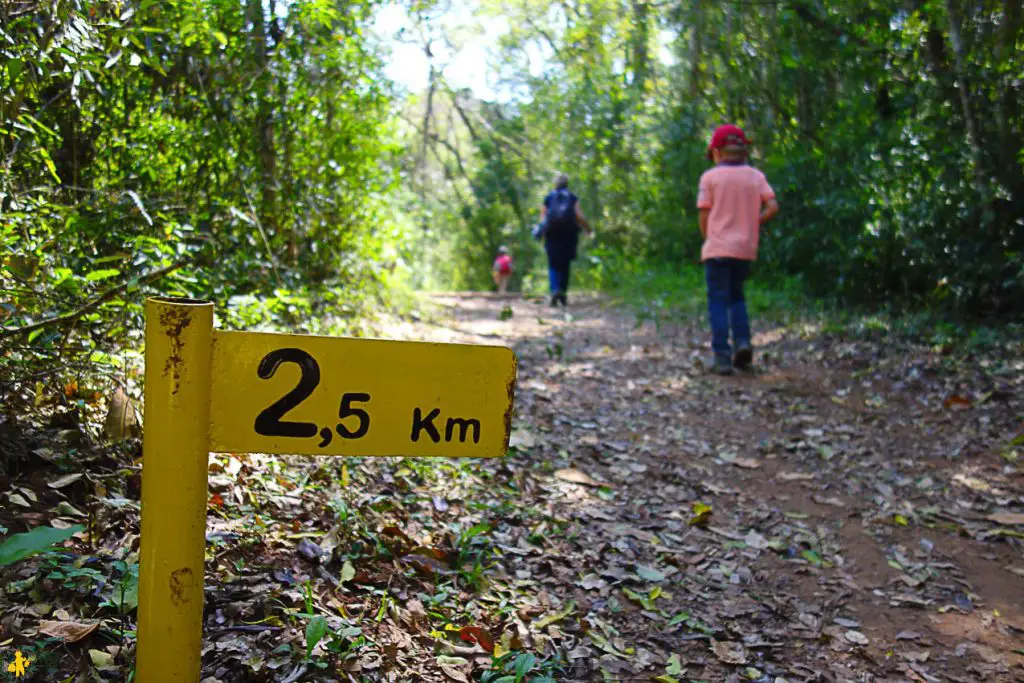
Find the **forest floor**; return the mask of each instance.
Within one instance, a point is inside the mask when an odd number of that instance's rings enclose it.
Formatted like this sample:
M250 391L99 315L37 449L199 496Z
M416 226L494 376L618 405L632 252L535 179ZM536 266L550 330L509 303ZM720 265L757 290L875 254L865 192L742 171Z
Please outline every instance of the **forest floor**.
M433 295L433 313L381 329L390 338L509 345L520 359L511 451L499 460L323 459L227 455L211 456L203 675L209 681L662 681L1024 681L1024 469L1024 361L1018 345L968 357L884 335L857 339L823 335L812 325L780 327L755 319L755 371L722 378L705 372L707 336L702 319L658 330L598 297L574 298L568 314L517 297ZM53 420L7 420L0 442L19 458L0 482L7 492L0 523L14 533L39 523L91 525L62 549L0 570L0 680L16 646L32 654L41 680L124 680L130 666L132 612L118 617L116 586L129 579L138 544L138 446L96 447L83 427L78 464L60 455L69 429Z

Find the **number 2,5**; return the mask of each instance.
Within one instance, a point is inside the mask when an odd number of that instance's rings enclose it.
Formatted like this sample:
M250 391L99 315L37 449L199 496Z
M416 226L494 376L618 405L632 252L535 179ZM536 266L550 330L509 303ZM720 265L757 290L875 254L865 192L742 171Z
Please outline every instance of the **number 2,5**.
M307 399L319 385L321 375L318 363L308 352L295 348L283 348L272 351L262 358L257 369L258 376L262 379L271 379L283 363L292 363L298 365L301 372L298 384L290 391L258 414L254 423L254 429L259 435L307 438L319 435L321 439L319 446L323 448L330 444L333 438L332 430L328 427L320 428L315 423L286 421L282 419L286 414ZM339 421L335 428L339 436L345 439L358 439L366 435L370 427L370 415L366 410L353 406L354 403L368 403L371 398L369 393L345 393L342 397L338 413ZM356 418L357 424L353 430L343 422L349 418Z

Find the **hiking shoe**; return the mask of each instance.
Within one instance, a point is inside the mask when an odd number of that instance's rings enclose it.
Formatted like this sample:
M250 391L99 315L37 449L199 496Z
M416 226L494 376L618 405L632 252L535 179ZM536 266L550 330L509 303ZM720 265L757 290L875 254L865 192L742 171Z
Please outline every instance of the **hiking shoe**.
M740 370L749 370L752 362L752 347L748 344L741 344L735 353L733 360L733 365Z
M552 294L550 301L550 306L554 308L558 307L560 300L559 294Z
M567 307L568 305L567 295L566 293L562 293L558 295L558 297L563 307Z
M729 376L733 374L733 370L732 365L727 357L716 357L713 365L711 371L715 374L723 376Z

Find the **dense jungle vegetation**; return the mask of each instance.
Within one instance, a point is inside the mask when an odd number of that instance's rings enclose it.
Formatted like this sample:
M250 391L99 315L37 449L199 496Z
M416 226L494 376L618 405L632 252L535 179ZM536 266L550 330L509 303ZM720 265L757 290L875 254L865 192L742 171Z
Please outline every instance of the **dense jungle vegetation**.
M169 1L22 0L3 2L0 76L0 195L5 375L14 365L122 345L139 329L139 296L155 291L247 304L309 322L326 310L347 318L403 282L436 288L486 288L491 257L501 242L514 246L527 290L533 283L529 266L541 253L528 234L554 170L565 169L599 233L584 257L600 287L627 271L692 266L698 252L694 197L710 129L724 120L745 125L756 144L755 161L774 183L784 210L764 241L761 271L795 277L814 295L855 303L1004 317L1021 312L1024 229L1022 6L1014 0L785 1L708 3L601 0L557 3L489 0L472 6L480 19L504 21L507 29L494 47L493 70L503 96L492 102L451 86L430 47L472 39L437 21L449 7L423 1L406 7L416 29L401 38L421 46L430 83L425 92L405 93L382 77L389 39L368 31L379 2Z

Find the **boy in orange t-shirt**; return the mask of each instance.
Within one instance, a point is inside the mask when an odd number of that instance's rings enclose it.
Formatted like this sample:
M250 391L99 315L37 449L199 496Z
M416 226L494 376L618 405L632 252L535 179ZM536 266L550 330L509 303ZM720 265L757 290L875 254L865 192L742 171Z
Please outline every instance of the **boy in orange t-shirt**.
M731 375L733 366L746 370L752 362L751 336L743 291L744 282L749 273L750 263L756 261L760 226L773 218L779 210L775 195L764 174L747 163L748 141L743 130L734 125L724 125L715 130L708 151L708 157L717 165L703 174L700 180L697 204L699 211L700 230L704 239L701 255L705 268L710 323L712 330L712 346L715 356L713 371L721 375ZM731 354L729 338L730 326L736 355Z

